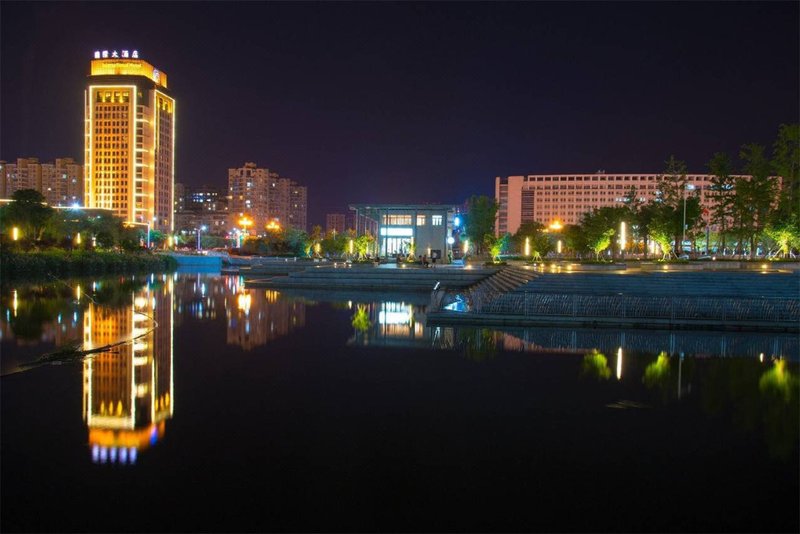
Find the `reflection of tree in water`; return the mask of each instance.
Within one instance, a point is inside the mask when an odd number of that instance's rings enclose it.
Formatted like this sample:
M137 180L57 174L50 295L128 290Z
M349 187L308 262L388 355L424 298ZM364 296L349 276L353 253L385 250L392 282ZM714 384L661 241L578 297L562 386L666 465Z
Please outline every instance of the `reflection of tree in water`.
M357 333L366 333L369 329L371 327L371 323L367 309L365 305L358 305L356 311L353 316L351 323Z
M55 278L52 282L22 285L15 289L4 288L2 299L2 307L6 309L14 309L14 313L8 315L8 323L15 336L25 340L34 340L42 338L45 324L57 322L59 315L67 315L78 311L82 312L91 301L111 307L130 305L131 294L144 286L146 281L126 279L122 281L113 280L96 283L96 290L90 290L93 284L91 280L73 280L69 282ZM69 342L69 346L75 345Z
M129 306L132 294L142 289L146 284L145 280L133 279L134 280L126 279L120 282L101 283L91 295L93 299L97 304L101 304L108 307L120 307ZM159 289L164 285L159 279L149 286L154 289Z
M39 339L43 332L43 326L56 320L59 314L68 314L82 308L73 301L74 297L73 291L68 285L50 284L25 285L15 289L3 291L2 308L7 309L13 309L14 313L8 315L8 322L15 336L21 339L30 340Z
M458 330L457 335L457 343L464 351L464 355L469 359L475 361L484 361L496 357L498 353L498 347L502 339L502 334L493 330L476 328L463 328Z
M764 372L764 365L754 359L733 358L715 359L703 361L703 366L698 366L699 397L703 410L710 415L720 415L729 413L735 425L746 432L756 432L762 427L770 454L778 458L788 458L797 453L798 436L800 436L800 408L798 404L798 377L789 371L789 363L784 360L776 360L772 368Z
M581 375L592 377L598 380L607 380L611 375L611 369L609 368L607 359L605 355L601 353L596 349L592 349L592 351L586 354L583 359L581 369Z
M787 458L796 453L795 445L800 435L800 409L798 405L798 393L800 389L800 379L787 369L787 362L783 359L776 359L773 368L763 373L759 381L759 389L762 394L761 401L765 405L764 416L764 430L771 453L782 458Z

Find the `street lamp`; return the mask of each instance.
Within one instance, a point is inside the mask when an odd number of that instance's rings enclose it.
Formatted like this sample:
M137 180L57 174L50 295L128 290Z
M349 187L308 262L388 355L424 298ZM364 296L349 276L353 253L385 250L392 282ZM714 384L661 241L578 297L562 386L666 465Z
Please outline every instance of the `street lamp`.
M197 231L197 251L201 251L201 232L207 230L207 228L204 224L196 229Z
M684 244L686 236L686 195L685 191L687 190L691 191L695 190L695 185L690 183L686 184L683 193L683 232L680 250L681 254L684 252Z

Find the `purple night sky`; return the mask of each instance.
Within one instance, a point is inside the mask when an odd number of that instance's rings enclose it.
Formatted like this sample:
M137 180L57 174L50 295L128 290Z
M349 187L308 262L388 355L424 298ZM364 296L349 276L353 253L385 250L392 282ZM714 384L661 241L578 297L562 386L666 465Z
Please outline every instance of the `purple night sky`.
M343 212L349 202L461 202L471 194L493 194L494 176L554 172L659 172L670 154L687 161L691 172L705 172L705 163L716 150L737 154L741 143L772 144L779 124L799 121L800 110L800 3L781 3L385 3L1 3L0 8L1 159L35 156L47 161L67 155L82 161L83 88L94 49L139 49L141 57L166 72L178 104L176 181L227 186L227 169L251 160L309 187L309 225L323 223L325 212Z

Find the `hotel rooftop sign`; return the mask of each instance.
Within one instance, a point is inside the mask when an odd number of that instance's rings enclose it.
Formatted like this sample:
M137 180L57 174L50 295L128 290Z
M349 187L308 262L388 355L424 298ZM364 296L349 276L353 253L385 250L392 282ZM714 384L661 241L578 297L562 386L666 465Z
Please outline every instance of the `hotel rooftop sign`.
M139 58L138 50L131 51L127 50L118 51L98 50L94 52L94 58L91 63L91 76L116 75L126 75L143 76L151 80L162 87L167 88L167 75L149 63Z

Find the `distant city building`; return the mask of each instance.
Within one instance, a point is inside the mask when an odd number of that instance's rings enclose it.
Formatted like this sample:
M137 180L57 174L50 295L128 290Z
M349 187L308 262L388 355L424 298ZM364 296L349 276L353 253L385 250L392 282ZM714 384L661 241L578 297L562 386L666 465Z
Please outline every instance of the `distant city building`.
M175 182L174 187L174 200L173 198L174 211L176 214L181 212L185 210L185 188L183 184L179 182Z
M251 230L255 233L261 233L268 219L268 194L271 174L277 179L277 173L270 173L269 169L258 168L256 164L248 162L243 167L228 169L228 185L229 209L232 225L238 226L240 219L247 217L252 223Z
M307 220L307 188L288 178L281 178L278 173L265 168L260 168L254 163L247 162L243 167L228 169L228 208L232 227L240 227L240 221L245 218L251 221L253 226L248 229L253 233L262 233L269 222L275 220L283 227L289 227L306 230Z
M175 231L193 232L200 228L206 227L202 232L210 235L225 236L231 229L228 211L211 211L187 210L175 214Z
M196 187L185 187L185 210L210 211L227 211L228 205L227 189L208 185L204 185Z
M221 188L205 185L194 187L176 183L176 199L177 206L175 214L175 230L192 232L199 228L205 227L208 234L222 236L227 234L230 228L228 206L228 198L225 190Z
M554 224L579 224L584 213L607 206L621 206L632 186L636 188L636 195L642 203L654 200L659 181L663 179L662 174L607 174L603 171L594 174L539 175L495 177L495 198L499 206L495 228L497 236L507 233L515 233L523 222L538 222L548 226ZM687 184L692 184L699 195L701 208L711 209L714 201L710 188L713 176L706 174L686 174Z
M449 247L448 238L452 236L452 222L456 207L449 205L417 204L401 205L371 205L357 204L349 206L356 214L357 226L356 230L358 235L369 233L376 235L377 241L376 253L382 258L389 258L399 255L407 255L413 252L415 256L425 255L442 263L447 262Z
M336 213L326 214L326 233L330 233L334 231L338 234L343 234L346 230L346 218L345 214Z
M38 158L18 158L15 163L0 162L0 198L10 198L17 191L23 189L34 189L42 193L47 203L52 206L62 206L83 205L83 167L72 158L57 158L54 163L40 163Z
M84 98L85 114L85 203L87 207L110 208L127 222L147 224L160 231L172 231L174 223L173 214L174 207L175 101L169 94L166 74L128 51L111 54L96 53L92 62Z

